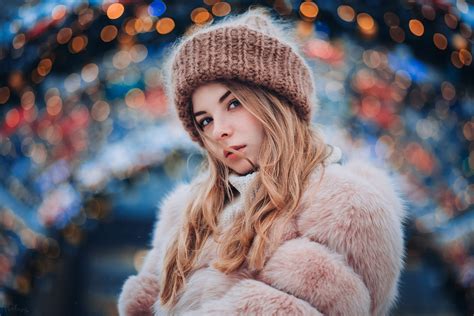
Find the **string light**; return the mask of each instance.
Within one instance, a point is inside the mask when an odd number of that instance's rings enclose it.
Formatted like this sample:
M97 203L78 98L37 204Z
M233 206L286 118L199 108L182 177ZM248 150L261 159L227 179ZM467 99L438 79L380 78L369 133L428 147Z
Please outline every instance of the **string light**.
M115 39L118 33L118 28L113 25L106 25L102 30L100 36L103 42L110 42Z
M416 36L422 36L424 32L424 27L420 20L415 19L411 19L409 22L409 28L413 35L414 34Z
M348 5L340 5L337 9L337 13L338 15L343 21L350 22L354 21L355 17L355 12L353 8Z
M70 52L76 54L74 53L78 53L85 49L88 43L88 41L87 37L83 35L79 35L79 36L74 37L70 43L69 48Z
M164 35L170 33L175 27L175 23L173 19L168 17L166 17L158 20L156 26L156 31L160 34Z
M113 20L118 18L121 17L124 12L124 6L120 3L112 3L107 9L107 14L108 18Z
M458 21L457 17L454 15L450 13L446 13L444 16L444 20L446 24L449 28L454 29L457 27Z
M10 96L10 89L7 87L0 87L0 104L4 104L9 100Z
M212 16L207 9L200 7L193 9L192 11L190 17L191 15L191 20L195 23L199 25L200 24L204 24L212 20Z
M443 34L439 33L435 33L433 36L433 41L436 47L441 50L445 50L447 47L447 40L445 36Z
M470 65L472 61L472 57L471 53L467 50L465 49L461 49L459 52L459 58L462 63L467 66L469 66Z
M57 42L60 44L66 44L71 38L73 33L71 28L65 27L67 28L62 28L58 33L56 37Z
M431 5L424 4L423 6L422 4L421 10L423 17L429 20L434 21L435 17L436 17L436 13L434 9Z
M319 13L319 9L315 2L302 2L299 8L300 15L304 18L302 19L314 20L318 14Z
M25 34L21 33L17 35L16 35L13 40L12 43L13 48L17 49L21 49L25 44L26 40L26 38Z
M359 13L356 18L358 26L362 33L369 36L375 35L377 28L376 24L374 20L369 14L365 13Z
M231 11L231 6L229 3L225 2L218 2L212 6L212 13L216 16L222 17L228 15Z
M110 107L108 103L102 100L95 102L91 110L91 115L93 119L99 122L101 122L105 121L108 117L110 113Z
M63 5L56 5L52 11L52 19L57 21L62 19L66 16L67 10L67 8Z
M40 60L38 67L37 66L37 71L39 75L44 77L45 76L51 71L52 65L52 60L48 58L47 58Z

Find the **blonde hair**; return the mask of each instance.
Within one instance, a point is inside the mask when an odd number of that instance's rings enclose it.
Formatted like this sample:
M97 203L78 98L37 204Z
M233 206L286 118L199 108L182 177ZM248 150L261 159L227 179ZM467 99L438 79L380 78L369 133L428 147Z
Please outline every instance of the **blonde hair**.
M258 168L259 172L250 189L253 193L252 198L247 198L244 202L246 211L241 213L233 223L232 227L224 233L218 231L218 217L226 202L233 199L233 193L228 181L229 169L208 151L206 168L209 168L209 178L203 181L187 208L183 226L168 249L165 256L162 276L160 297L162 305L167 308L172 308L176 302L179 294L191 272L206 240L211 236L219 241L218 257L214 267L225 273L234 272L245 263L251 271L257 271L263 268L266 257L266 250L273 248L269 243L269 232L278 217L288 221L296 215L298 205L313 169L320 164L324 167L322 163L330 154L326 145L316 129L310 124L300 118L287 100L264 88L235 81L222 81L247 110L262 123L264 130L264 139L259 154ZM207 149L211 140L200 130L195 122L196 126ZM256 162L247 161L256 167ZM243 153L229 149L239 155Z

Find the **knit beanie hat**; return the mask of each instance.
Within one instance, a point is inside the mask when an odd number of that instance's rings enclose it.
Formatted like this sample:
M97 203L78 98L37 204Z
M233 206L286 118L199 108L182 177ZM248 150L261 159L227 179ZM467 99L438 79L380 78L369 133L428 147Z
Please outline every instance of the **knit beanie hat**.
M193 117L191 99L193 91L204 83L221 79L226 80L236 80L241 82L260 86L266 88L287 99L295 108L296 112L303 121L309 122L311 118L311 107L315 106L314 81L309 67L297 51L297 47L288 37L287 32L261 9L253 9L239 16L230 17L212 25L208 25L185 37L179 43L174 46L167 62L167 84L168 96L175 105L179 118L192 140L203 146L202 141L193 123Z

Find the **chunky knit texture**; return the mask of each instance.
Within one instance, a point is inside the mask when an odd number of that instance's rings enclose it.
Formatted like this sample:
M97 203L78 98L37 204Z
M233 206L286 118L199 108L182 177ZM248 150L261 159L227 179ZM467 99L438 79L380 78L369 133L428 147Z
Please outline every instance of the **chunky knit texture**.
M178 115L185 129L190 135L193 140L203 145L198 133L194 126L192 116L191 97L194 90L204 83L219 80L235 80L260 86L275 92L289 101L295 108L302 120L309 122L311 118L311 109L314 105L314 81L311 74L310 69L298 52L295 44L288 40L288 34L267 16L258 11L250 11L240 16L229 18L215 25L206 26L185 38L174 50L169 61L168 92L175 104Z

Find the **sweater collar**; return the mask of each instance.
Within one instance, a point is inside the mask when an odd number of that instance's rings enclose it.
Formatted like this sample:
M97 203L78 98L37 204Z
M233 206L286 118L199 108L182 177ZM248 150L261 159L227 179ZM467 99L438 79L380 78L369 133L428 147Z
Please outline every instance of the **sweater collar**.
M233 173L229 174L229 180L230 184L238 190L240 194L243 194L248 188L252 182L256 178L258 171L253 172L243 176ZM336 146L333 146L333 150L331 154L324 162L325 165L336 163L341 163L342 157L342 152L340 148Z
M259 171L255 171L253 172L243 176L233 173L229 174L229 181L232 186L236 188L239 193L242 194L246 191L252 182L256 177Z

